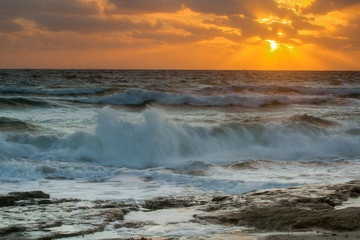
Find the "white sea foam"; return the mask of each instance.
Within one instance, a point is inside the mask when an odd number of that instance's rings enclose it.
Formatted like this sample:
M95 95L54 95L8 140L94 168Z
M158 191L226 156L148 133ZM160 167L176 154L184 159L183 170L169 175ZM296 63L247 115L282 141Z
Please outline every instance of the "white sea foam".
M200 212L193 209L164 209L166 210L161 210L149 212L132 212L125 216L125 222L146 222L147 224L140 228L128 228L124 227L115 230L121 237L151 237L155 236L165 238L184 238L188 237L192 238L197 237L209 237L215 233L219 233L236 229L240 231L241 227L231 227L215 225L205 225L198 223L191 222L194 214L199 214ZM116 229L111 225L105 230L110 231Z
M352 159L360 156L360 136L340 131L336 132L307 124L301 123L269 124L247 124L233 123L225 125L199 127L166 120L155 110L145 110L142 121L134 122L124 120L112 110L105 110L99 114L97 126L93 133L79 131L64 137L53 135L34 135L23 133L19 134L7 135L6 139L0 144L0 157L17 159L22 158L45 161L45 160L89 163L104 166L129 167L142 168L161 166L170 167L184 164L188 160L200 160L211 163L220 163L237 161L243 159L288 160L306 160L343 158Z

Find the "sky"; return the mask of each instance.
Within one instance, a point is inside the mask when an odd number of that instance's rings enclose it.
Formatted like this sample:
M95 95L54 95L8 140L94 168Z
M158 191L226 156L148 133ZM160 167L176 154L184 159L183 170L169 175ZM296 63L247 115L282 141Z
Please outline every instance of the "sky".
M114 69L215 69L252 70L360 70L360 0L0 0L0 68L58 68L77 69L81 68Z

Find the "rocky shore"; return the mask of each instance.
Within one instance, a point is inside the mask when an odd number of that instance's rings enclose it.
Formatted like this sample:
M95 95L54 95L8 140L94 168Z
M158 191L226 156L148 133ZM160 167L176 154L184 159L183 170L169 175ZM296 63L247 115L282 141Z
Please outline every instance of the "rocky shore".
M0 195L0 239L142 239L201 239L360 239L360 206L357 201L360 194L360 181L352 181L343 184L298 186L285 189L275 189L255 191L239 195L221 195L213 197L203 196L179 197L158 197L141 203L116 201L91 201L76 199L53 199L47 194L39 191L31 192L16 192ZM155 227L159 229L170 226L174 229L187 224L203 228L207 226L213 231L205 231L203 236L189 234L181 236L160 233L156 236L154 231L146 231ZM164 221L165 215L175 214L170 221ZM175 217L177 213L182 214L180 218ZM158 216L152 220L151 214Z

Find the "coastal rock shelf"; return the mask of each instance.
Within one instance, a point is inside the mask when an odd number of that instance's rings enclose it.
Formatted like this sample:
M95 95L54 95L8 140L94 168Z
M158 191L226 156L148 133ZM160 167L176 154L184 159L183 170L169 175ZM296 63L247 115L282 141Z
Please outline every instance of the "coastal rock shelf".
M360 194L360 181L354 181L345 184L331 185L320 185L298 186L286 189L278 189L259 191L233 196L226 196L213 198L212 201L203 208L207 213L195 216L196 219L217 224L230 224L251 227L257 230L272 231L287 231L310 230L323 229L339 231L351 231L360 230L360 208L356 207L351 207L335 208L352 198L357 198Z
M50 195L40 192L24 192L22 193L11 193L0 196L1 213L0 216L0 239L57 239L67 237L82 236L96 232L103 231L108 224L115 221L123 219L125 214L129 212L138 210L137 206L123 202L113 201L84 201L77 199L50 199Z
M239 229L234 228L232 233L226 232L226 237L220 231L206 236L188 237L188 239L209 239L217 237L217 239L225 239L229 236L239 234L240 228L251 235L242 239L302 239L297 237L292 238L291 233L302 231L313 231L323 237L327 236L331 239L341 239L349 236L356 237L360 227L360 207L350 201L360 197L360 181L353 181L343 184L297 186L286 189L275 189L255 191L239 195L221 195L213 197L203 196L179 197L159 197L145 201L140 205L119 201L91 201L75 199L51 199L49 195L39 191L33 192L11 193L0 195L0 239L60 239L86 236L86 240L95 234L97 239L109 239L107 232L112 231L119 234L117 239L126 239L131 237L122 235L116 230L123 229L142 229L146 226L173 224L165 221L157 223L145 218L141 219L134 217L126 219L127 214L148 213L170 210L182 210L183 220L189 223L202 225L239 227ZM289 232L286 236L276 238L273 234L263 236L264 232L276 232ZM140 238L142 236L134 236L134 239ZM161 236L147 236L165 238Z

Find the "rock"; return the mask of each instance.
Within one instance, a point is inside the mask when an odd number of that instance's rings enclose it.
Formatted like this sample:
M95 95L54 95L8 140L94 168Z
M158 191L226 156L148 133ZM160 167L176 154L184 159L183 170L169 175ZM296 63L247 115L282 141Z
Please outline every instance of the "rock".
M145 201L143 207L150 210L155 210L171 208L188 207L194 206L201 205L205 204L209 200L208 198L184 197L175 198L173 197L157 197L152 199Z
M336 209L334 208L350 198L359 196L360 181L353 181L345 184L329 185L314 185L293 187L288 189L278 189L252 192L230 198L220 197L213 198L213 201L207 204L205 209L207 213L196 215L196 219L214 224L220 224L244 226L267 231L288 231L309 230L317 228L339 231L351 231L360 230L360 208L354 208Z
M109 226L116 230L123 228L141 229L150 226L151 222L142 219L127 221L125 215L131 211L152 211L171 208L183 208L179 211L192 211L197 213L188 221L192 223L227 225L246 227L260 231L305 231L322 229L330 231L360 231L360 207L337 207L350 198L360 197L360 181L353 181L341 184L296 186L286 189L278 189L262 190L236 195L222 195L210 197L204 196L168 197L159 197L148 200L139 206L129 202L101 200L93 201L88 201L76 199L51 199L48 194L41 192L17 192L0 195L0 204L1 208L0 217L0 239L51 239L73 237L82 237L86 239L86 235L104 231L105 227Z
M49 199L50 197L50 195L45 193L41 191L33 191L29 192L10 192L9 195L15 197L19 200L37 199L40 198Z
M124 215L130 211L138 210L138 206L132 204L119 201L83 201L76 199L46 199L51 196L42 192L25 192L21 193L17 192L2 195L3 203L0 214L0 239L18 240L25 239L53 239L82 236L103 231L108 224L125 219Z
M231 197L229 196L215 196L217 197L213 197L211 201L214 202L220 202L228 199L229 198Z
M360 208L353 209L331 210L318 210L318 211L302 209L290 207L273 206L271 207L248 208L240 211L233 211L221 212L217 215L210 215L198 216L199 219L205 220L214 224L228 224L252 227L258 230L273 231L293 231L306 230L320 228L331 230L344 231L352 231L360 229L360 221L358 220L360 216Z
M45 193L41 191L33 191L31 192L11 192L7 194L4 194L0 195L0 207L8 206L12 206L13 205L18 201L22 201L32 199L49 199L50 197L50 195Z

